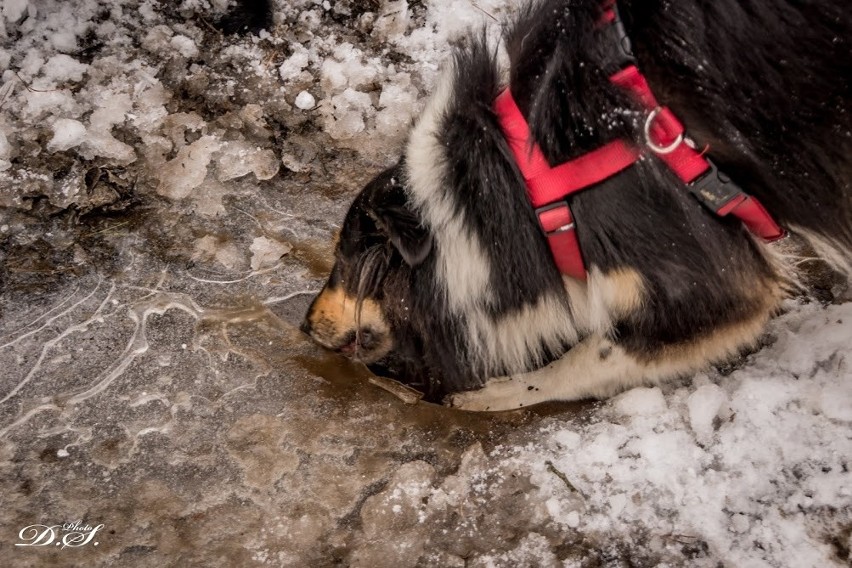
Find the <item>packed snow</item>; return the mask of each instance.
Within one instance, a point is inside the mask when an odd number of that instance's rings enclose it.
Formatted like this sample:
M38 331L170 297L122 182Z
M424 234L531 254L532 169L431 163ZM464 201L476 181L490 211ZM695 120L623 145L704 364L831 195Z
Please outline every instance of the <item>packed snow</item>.
M178 221L163 225L163 239L183 240L188 266L245 275L218 284L238 283L260 274L269 287L293 283L315 291L323 275L293 271L294 237L318 237L330 242L334 228L308 218L324 206L338 218L357 186L314 197L310 175L324 169L322 148L357 155L359 180L396 158L406 133L435 84L450 49L472 27L487 25L493 38L499 35L498 21L519 4L510 0L276 0L273 28L252 36L222 36L213 25L232 3L227 0L0 0L0 238L11 239L28 224L14 221L12 211L35 212L41 200L58 210L87 211L115 204L121 192L97 193L91 172L109 172L115 187L132 186L140 198L168 210L222 224L222 234L184 231ZM364 483L355 511L334 519L311 507L286 520L288 545L275 552L253 548L254 563L273 565L321 565L305 551L335 528L353 526L346 562L354 566L653 566L817 567L849 565L852 536L852 305L791 299L785 313L770 324L763 348L724 372L715 370L659 387L633 389L576 415L558 413L520 425L489 448L476 441L459 449L456 468L449 472L424 458L412 458L379 481L354 479L327 479L328 486ZM317 450L309 438L282 463L274 453L239 448L228 450L240 460L269 466L243 479L253 489L291 473L297 481L313 454L354 460L331 442ZM362 408L325 419L318 409L315 428L338 428L340 440L381 411ZM133 314L136 338L150 312L160 315L175 306L199 319L203 309L174 295ZM285 177L306 185L301 201L283 199L273 208L270 184ZM35 398L8 411L0 441L46 402ZM247 199L264 204L266 216L240 210L247 188L258 188ZM156 295L162 283L149 275L132 286ZM200 393L187 393L170 412L178 417ZM68 243L76 266L89 265L87 252ZM274 487L275 495L300 493L296 481ZM263 431L287 428L285 419L265 420ZM237 218L254 232L231 238ZM1 349L19 344L10 331ZM88 319L69 334L98 324ZM403 445L409 425L392 441ZM42 358L21 354L18 365ZM18 497L14 510L26 512L27 504ZM190 276L193 287L212 280ZM14 403L17 389L0 394ZM53 453L68 460L68 449ZM158 360L168 368L171 354ZM169 510L171 516L195 514ZM3 330L18 329L6 320Z

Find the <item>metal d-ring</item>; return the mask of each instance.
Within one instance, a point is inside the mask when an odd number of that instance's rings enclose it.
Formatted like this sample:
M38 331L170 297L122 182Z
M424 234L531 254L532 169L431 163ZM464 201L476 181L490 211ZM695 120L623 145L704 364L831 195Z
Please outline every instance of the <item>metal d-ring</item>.
M665 146L660 146L654 143L651 138L650 129L654 119L663 111L662 107L658 106L648 113L645 123L644 128L645 143L651 150L658 154L668 154L672 152L680 145L683 140L683 134L681 133L669 144Z

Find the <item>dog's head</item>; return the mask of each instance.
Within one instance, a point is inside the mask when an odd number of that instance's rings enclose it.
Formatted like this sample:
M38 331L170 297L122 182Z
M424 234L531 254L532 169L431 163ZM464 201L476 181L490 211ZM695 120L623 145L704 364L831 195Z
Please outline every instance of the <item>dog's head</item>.
M354 201L345 217L335 249L335 262L327 283L309 309L301 329L323 346L370 365L400 360L402 354L412 355L416 340L408 326L408 299L411 276L429 255L432 249L432 238L410 207L403 185L403 167L402 162L380 174L366 185Z

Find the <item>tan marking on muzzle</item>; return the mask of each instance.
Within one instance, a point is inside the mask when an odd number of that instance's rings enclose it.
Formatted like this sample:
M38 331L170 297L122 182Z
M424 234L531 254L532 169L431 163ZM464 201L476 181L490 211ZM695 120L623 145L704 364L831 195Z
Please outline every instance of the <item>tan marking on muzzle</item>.
M380 342L367 352L357 352L357 357L367 363L378 360L391 350L393 343L389 326L377 301L366 297L361 303L359 312L356 298L345 293L342 289L325 287L315 300L307 317L311 330L311 336L320 344L331 349L339 349L350 334L369 329L374 337L381 337Z

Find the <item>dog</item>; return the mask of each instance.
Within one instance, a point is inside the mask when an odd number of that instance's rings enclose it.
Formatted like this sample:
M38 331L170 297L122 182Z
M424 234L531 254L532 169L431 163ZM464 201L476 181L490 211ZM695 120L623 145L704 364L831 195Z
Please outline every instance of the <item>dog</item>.
M411 130L401 160L365 185L343 220L330 278L310 306L302 329L318 343L422 390L429 399L467 410L507 410L549 401L608 397L624 389L685 376L754 348L769 318L797 287L801 250L812 250L848 280L852 255L852 120L848 103L852 98L851 22L845 4L835 0L678 0L541 0L523 8L503 32L509 70L501 68L497 50L481 33L457 48L432 97ZM536 162L545 169L575 168L560 179L570 185L592 165L591 182L545 205L534 183ZM707 168L694 182L669 155L678 151ZM730 199L747 204L758 217L725 210Z

